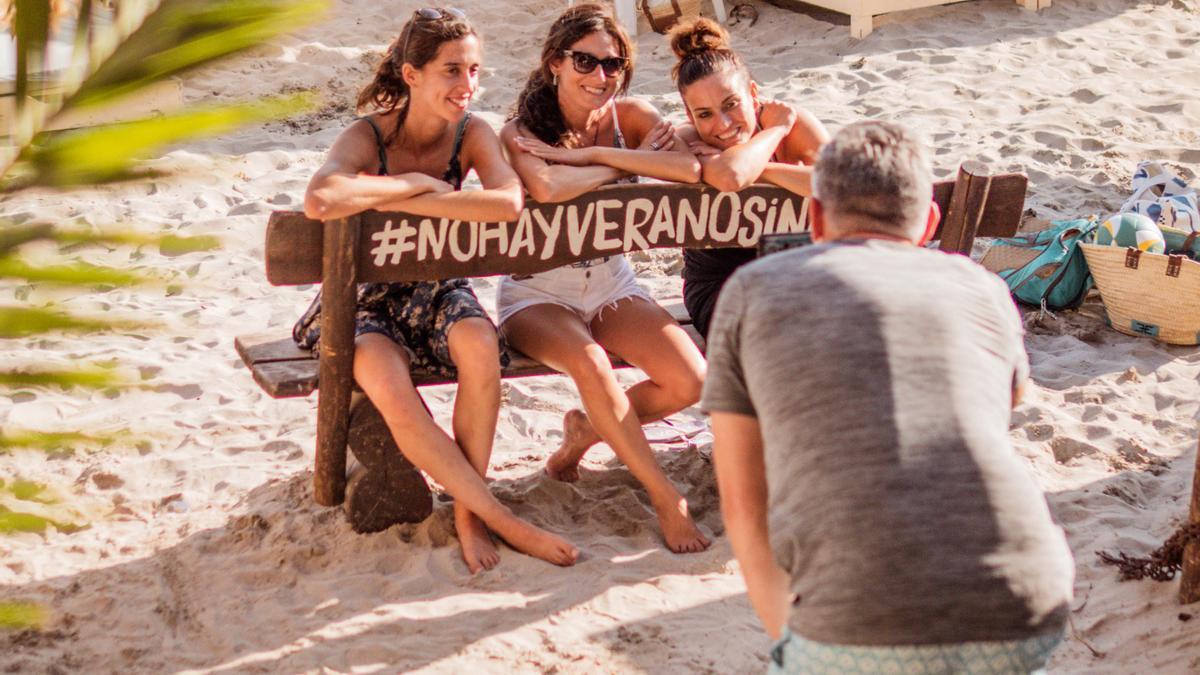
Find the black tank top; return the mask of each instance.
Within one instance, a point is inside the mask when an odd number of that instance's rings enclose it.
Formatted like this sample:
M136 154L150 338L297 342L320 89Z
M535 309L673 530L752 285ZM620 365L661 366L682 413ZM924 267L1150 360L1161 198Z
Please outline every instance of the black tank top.
M719 248L715 249L683 249L684 266L681 275L684 280L696 282L723 282L738 268L756 259L757 255L757 248ZM778 161L778 149L772 154L771 161ZM756 123L756 131L762 127Z
M460 190L463 179L463 173L459 156L466 127L471 117L471 113L467 112L457 126L454 141L452 152L447 168L442 176L442 180L453 186L455 190ZM389 175L386 153L387 149L385 140L382 131L376 122L369 115L360 118L364 120L373 128L377 143L377 147L380 163L377 175L384 176Z

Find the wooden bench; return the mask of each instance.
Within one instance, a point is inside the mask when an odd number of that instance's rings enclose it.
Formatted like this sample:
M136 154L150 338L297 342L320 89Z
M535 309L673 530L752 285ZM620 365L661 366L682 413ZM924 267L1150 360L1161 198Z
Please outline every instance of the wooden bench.
M295 212L273 212L267 227L265 257L267 279L274 285L323 284L320 356L294 346L289 327L237 338L236 349L259 385L274 398L306 396L319 390L314 498L328 507L346 502L349 518L356 531L377 531L397 522L419 521L431 512L431 497L419 472L404 459L375 408L364 398L352 407L356 283L393 282L540 272L572 262L650 248L755 246L761 236L807 230L807 200L774 186L754 185L738 193L721 193L703 185L643 184L627 186L608 186L561 204L528 203L517 222L481 223L371 211L322 223ZM964 164L956 180L935 184L935 197L942 209L941 249L969 253L975 236L1012 236L1021 221L1027 181L1022 174L988 176L981 165ZM517 354L502 376L517 377L554 373L552 369ZM703 343L681 305L669 309L703 350ZM417 386L448 382L428 372L413 372ZM347 442L361 466L347 477Z

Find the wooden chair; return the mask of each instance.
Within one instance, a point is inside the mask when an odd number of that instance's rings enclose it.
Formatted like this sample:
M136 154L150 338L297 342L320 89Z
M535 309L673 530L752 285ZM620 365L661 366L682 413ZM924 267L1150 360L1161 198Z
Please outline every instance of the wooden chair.
M638 18L640 14L639 8L642 0L613 0L615 18L624 28L631 37L636 37L639 31ZM711 0L715 17L718 22L723 23L728 19L723 0ZM573 0L568 0L568 5L573 4ZM655 5L660 4L656 1Z
M755 246L761 236L807 230L807 200L774 186L756 185L737 193L722 193L705 186L670 184L607 186L562 204L529 203L515 223L479 223L372 211L322 223L295 212L273 212L266 234L265 258L267 279L274 285L323 284L320 355L296 348L288 328L237 338L236 349L259 385L274 398L306 396L319 388L314 496L319 505L332 506L345 503L352 526L358 531L377 531L397 522L419 521L431 512L431 499L422 475L404 459L375 409L363 398L352 408L356 283L393 282L507 274L530 274L577 261L650 248ZM956 180L935 184L935 197L942 209L941 249L969 253L975 235L1012 236L1021 222L1027 179L1018 173L988 177L981 166L965 164ZM502 376L523 377L556 372L517 354ZM703 351L703 342L681 305L670 309ZM447 382L431 373L413 372L417 386ZM347 442L362 466L347 476Z

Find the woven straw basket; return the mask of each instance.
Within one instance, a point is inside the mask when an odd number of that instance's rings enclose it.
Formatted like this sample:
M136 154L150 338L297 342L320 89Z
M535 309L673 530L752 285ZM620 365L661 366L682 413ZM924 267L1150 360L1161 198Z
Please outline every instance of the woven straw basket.
M1135 249L1081 243L1090 271L1094 277L1113 328L1129 335L1148 336L1169 344L1194 345L1200 341L1200 264L1182 255L1166 255L1147 253Z

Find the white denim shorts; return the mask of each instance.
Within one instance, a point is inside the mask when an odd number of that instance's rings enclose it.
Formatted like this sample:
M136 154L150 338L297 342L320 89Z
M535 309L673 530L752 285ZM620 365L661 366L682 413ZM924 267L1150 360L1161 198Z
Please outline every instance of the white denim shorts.
M632 268L623 254L557 268L528 276L510 276L502 278L497 293L497 311L500 325L525 308L541 304L556 304L575 311L588 325L606 307L613 307L619 300L636 297L652 300L647 292L638 285Z

